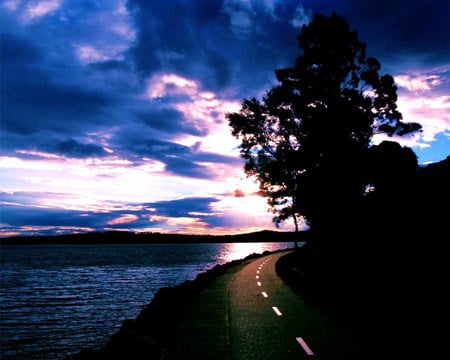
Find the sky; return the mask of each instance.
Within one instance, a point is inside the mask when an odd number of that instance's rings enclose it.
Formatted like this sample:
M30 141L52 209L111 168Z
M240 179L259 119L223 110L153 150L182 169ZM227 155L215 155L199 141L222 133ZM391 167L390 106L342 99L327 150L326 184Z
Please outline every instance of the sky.
M114 230L202 234L231 234L275 228L265 199L258 195L258 184L244 173L237 140L232 135L225 114L239 110L242 99L261 96L276 83L274 69L291 67L300 53L296 40L302 26L310 21L314 13L329 15L334 11L344 17L367 45L367 53L382 62L382 72L393 75L398 87L398 105L405 122L421 122L424 131L411 137L395 140L413 149L421 164L443 160L450 152L450 4L447 0L414 1L360 0L128 0L5 0L0 3L1 38L0 171L0 236L48 234ZM280 230L292 231L294 226L287 221ZM379 136L374 143L384 140Z

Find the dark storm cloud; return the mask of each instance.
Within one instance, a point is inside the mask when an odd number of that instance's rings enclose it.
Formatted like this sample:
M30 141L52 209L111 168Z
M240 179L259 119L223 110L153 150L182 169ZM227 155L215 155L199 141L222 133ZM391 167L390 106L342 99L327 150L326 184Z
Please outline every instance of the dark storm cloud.
M163 133L167 136L173 136L181 134L187 134L197 136L205 136L208 132L207 128L203 128L186 118L182 113L173 108L168 105L164 107L158 105L154 105L147 109L143 105L141 110L137 111L136 114L137 118L153 130Z
M120 229L134 229L156 227L162 223L153 219L151 223L148 218L148 210L141 213L137 211L121 211L99 212L59 209L37 207L7 204L2 204L2 222L0 229L5 232L20 228L49 227L53 229L52 233L58 233L60 228L87 228L100 231L113 228ZM122 222L116 220L129 217L131 216L130 220ZM42 229L38 231L42 234Z
M60 137L66 138L70 135L82 135L84 131L96 129L98 125L105 123L105 110L113 104L113 97L107 93L91 87L81 82L75 83L61 79L55 79L45 60L44 51L33 42L21 36L8 33L2 35L0 44L2 57L1 80L1 96L0 113L2 125L1 137L3 154L10 154L16 150L31 149L42 151L53 151L58 154L79 157L104 155L103 149L91 144L85 144L72 140L62 141L54 140Z
M19 192L10 194L0 192L1 206L2 211L1 220L1 227L36 226L67 226L88 227L92 228L99 227L105 219L105 214L96 214L77 210L69 210L57 208L48 208L36 205L43 194L36 193ZM111 219L111 214L107 216ZM50 194L44 194L46 197Z
M0 36L0 50L1 56L2 66L12 66L17 65L24 66L24 64L35 63L42 60L42 58L40 50L28 40L14 34L10 33L2 33Z
M86 125L88 118L92 121L94 116L100 113L105 107L111 103L111 100L104 94L77 86L71 86L53 83L47 80L34 83L22 84L15 82L6 84L8 91L3 97L5 102L2 111L2 116L6 130L22 133L32 133L41 130L50 130L62 133L72 131L78 130Z
M242 167L240 159L225 155L203 152L200 142L189 147L176 142L185 135L203 137L209 135L209 120L197 119L178 105L195 104L201 91L214 91L215 100L237 100L260 95L275 82L274 69L292 66L299 53L296 37L302 25L316 12L328 15L335 11L347 19L351 28L357 30L360 40L367 43L369 55L377 57L386 71L394 74L429 71L440 67L440 85L436 89L447 97L450 84L449 78L450 38L449 34L450 2L446 0L413 1L361 0L171 0L167 1L127 0L128 15L119 1L102 0L98 1L61 1L59 8L38 18L27 19L27 6L37 2L17 1L18 10L9 10L3 3L0 11L1 111L0 154L30 159L40 159L48 153L71 158L105 157L110 155L103 146L112 150L111 156L139 166L151 159L164 163L164 173L194 179L221 180L215 169L224 165ZM1 194L1 226L3 230L37 226L53 228L55 232L61 227L134 229L164 226L164 218L194 217L211 226L241 226L244 219L223 214L214 214L211 209L219 197L190 198L141 204L111 204L101 212L46 207L54 198L58 204L66 202L72 196L79 201L77 195L15 192ZM172 92L170 88L160 97L148 97L149 81L154 78L158 82L160 74L171 74L194 81L195 87ZM20 188L28 188L29 183L23 182L24 169L18 180ZM448 144L442 136L434 143L443 148ZM220 114L216 122L226 121ZM5 186L14 182L8 177Z
M79 159L104 157L109 155L107 151L101 146L94 143L88 143L69 138L62 140L49 137L43 137L39 135L35 136L28 136L28 139L34 139L26 143L22 143L23 137L12 134L7 134L2 141L1 155L18 156L24 159L29 159L33 160L44 159L50 154L68 158L77 158Z
M211 210L211 204L220 200L214 197L196 197L139 204L133 204L133 210L111 210L100 212L76 210L69 210L57 208L50 208L36 205L43 195L55 197L64 197L64 194L45 194L25 192L8 193L0 192L2 212L0 231L8 231L22 227L53 227L55 234L60 227L83 228L90 228L96 230L102 230L111 228L124 229L143 229L163 225L166 218L179 218L192 217L192 212L197 217L214 224L214 215ZM154 214L158 217L153 216L152 221L148 218Z
M144 136L138 133L128 133L121 133L117 141L116 146L120 148L122 152L133 154L136 156L129 158L136 164L142 163L144 158L148 158L159 161L165 164L165 172L184 177L188 177L200 179L216 179L218 175L208 167L200 163L206 163L233 164L240 165L240 160L234 157L225 155L198 151L196 146L190 147L173 142L158 139Z
M361 39L367 42L370 55L378 57L389 71L401 72L403 64L410 62L420 65L438 66L447 63L450 56L448 25L450 2L435 0L416 2L378 0L356 1L329 0L248 1L221 0L197 1L174 0L169 2L159 1L129 0L126 5L130 13L130 31L135 31L136 39L132 42L132 36L120 39L108 30L118 21L115 2L90 2L64 3L60 10L38 21L24 24L13 19L6 10L2 11L2 37L0 43L2 60L1 93L2 143L7 145L1 152L19 150L25 144L37 148L56 139L77 138L82 143L83 134L108 129L112 126L144 124L160 138L169 142L175 135L184 134L206 136L209 130L192 122L171 107L171 102L164 106L151 104L137 96L144 90L146 80L155 73L170 72L198 81L203 89L230 90L237 98L255 96L275 80L273 69L280 67L291 66L299 52L296 41L300 25L314 12L330 13L336 11L348 19L352 28L358 30ZM125 55L83 64L75 55L79 44L98 46L102 49L121 48ZM141 82L133 77L133 68L141 75Z
M164 160L166 165L166 172L179 176L201 179L214 179L218 176L216 174L212 173L208 167L182 157L175 157L173 158L167 158Z
M105 61L101 61L92 63L87 65L88 69L92 71L100 71L107 72L105 71L123 70L125 71L130 69L130 68L128 63L124 61L114 60L109 60Z
M26 157L31 155L17 154L17 150L34 150L75 157L104 156L104 151L87 134L107 132L111 129L134 128L134 132L142 132L167 143L147 145L138 140L138 145L115 148L117 139L113 136L110 146L116 153L120 150L121 156L138 161L145 155L164 162L168 172L200 178L209 178L199 161L231 162L230 158L194 152L190 149L171 143L172 139L180 135L206 136L209 130L206 125L189 118L173 108L178 98L162 99L157 103L139 97L145 89L145 81L155 73L170 72L198 81L202 89L230 89L245 96L253 95L264 84L273 80L273 69L281 64L287 65L286 57L295 50L295 35L297 31L286 19L292 19L297 5L295 1L278 4L272 14L260 1L245 9L237 1L171 1L169 5L164 2L131 0L127 4L135 24L136 42L129 41L127 56L84 63L77 58L77 48L81 44L115 47L119 41L108 33L104 14L117 6L108 2L71 4L40 20L28 23L14 22L6 11L2 16L8 26L2 26L2 71L1 82L2 154ZM143 76L139 82L131 73L134 68ZM246 16L252 24L245 23Z
M121 11L119 1L104 1L62 2L58 8L45 15L31 18L28 9L34 2L17 2L15 6L3 4L0 12L1 40L1 77L1 154L27 158L31 155L19 151L24 149L75 157L104 156L104 151L99 146L100 141L96 134L109 134L111 127L128 120L127 105L132 97L143 90L134 80L129 65L120 53L127 48L132 38L132 29L127 27L127 11Z
M186 198L168 201L162 201L149 203L145 204L146 207L150 207L155 209L155 213L159 215L171 217L185 217L190 215L188 214L193 212L206 214L211 213L211 204L218 201L218 199L214 197L194 197L190 198Z
M171 142L149 137L145 132L142 134L129 131L118 134L115 146L119 148L122 152L135 154L134 160L138 162L145 157L157 160L163 160L166 156L173 157L182 156L190 153L190 149L186 146Z
M176 73L220 87L230 82L230 72L240 60L231 48L226 49L226 45L238 41L241 49L247 49L242 40L231 31L228 16L223 13L221 1L194 4L178 2L157 4L145 2L139 6L130 1L136 23L142 26L136 46L129 51L129 57L99 61L84 64L75 56L78 44L91 40L94 45L98 42L98 34L106 31L93 32L93 23L87 19L94 19L96 13L101 18L103 5L73 4L63 10L64 16L52 16L25 26L15 23L9 18L9 28L2 34L2 75L1 79L2 154L24 157L34 156L16 150L31 150L72 157L104 156L105 152L90 134L107 133L113 129L121 134L113 134L109 147L116 153L135 162L142 162L144 156L165 162L167 172L198 178L212 178L205 166L198 164L199 161L232 163L232 159L226 156L199 153L171 141L181 135L206 136L209 131L207 124L189 118L174 108L177 102L190 100L172 97L152 102L140 96L145 90L145 78L139 83L130 72L135 66L143 62L138 69L149 77L154 73L149 63L153 57L158 61L158 70L172 70ZM131 137L133 144L124 145L117 138L125 138L129 132L140 134ZM168 22L174 11L184 15L177 20ZM153 137L159 141L147 141L146 137ZM149 36L154 40L148 42L143 39ZM110 44L113 48L116 44L111 40ZM50 28L53 35L49 36Z
M196 153L191 150L193 149L188 148L183 156L166 156L160 160L166 164L166 171L175 175L200 179L205 179L218 180L224 175L215 173L213 166L212 168L200 163L219 164L231 164L240 165L240 160L233 157L209 153Z
M170 218L183 218L190 217L199 219L209 227L214 228L212 227L242 226L249 225L242 222L246 220L244 220L225 215L221 213L214 212L212 208L213 204L221 200L215 197L194 197L192 198L187 198L176 200L156 202L147 204L145 205L155 209L155 214Z
M102 157L108 154L103 147L90 143L81 143L73 139L69 139L53 144L52 144L47 147L49 152L59 154L66 157L75 158Z
M1 40L2 68L1 86L2 94L1 99L2 123L6 130L15 132L28 133L34 132L40 129L57 129L64 130L69 129L73 126L79 126L91 116L97 114L112 103L112 98L104 92L93 90L82 84L73 84L55 81L45 68L46 64L42 61L43 55L38 48L25 39L10 34L3 36ZM66 120L78 120L74 123Z
M160 70L175 72L185 77L198 79L205 87L217 91L232 86L242 94L249 96L248 87L259 90L264 84L274 79L273 70L277 67L290 65L293 60L292 56L295 52L295 37L298 31L288 22L293 19L298 1L288 1L277 4L273 13L269 12L263 1L253 2L247 8L235 1L171 1L169 6L164 2L137 0L129 0L128 6L134 16L137 35L136 45L131 48L129 53L139 72L145 76Z
M450 38L449 34L450 2L445 0L411 1L369 0L365 1L353 0L332 0L325 2L318 2L314 0L302 0L304 6L320 13L329 14L333 11L346 18L353 29L357 30L361 41L367 42L369 54L383 61L382 65L387 65L390 71L399 69L402 65L409 66L415 66L418 71L421 66L438 66L444 63L448 64L450 57Z

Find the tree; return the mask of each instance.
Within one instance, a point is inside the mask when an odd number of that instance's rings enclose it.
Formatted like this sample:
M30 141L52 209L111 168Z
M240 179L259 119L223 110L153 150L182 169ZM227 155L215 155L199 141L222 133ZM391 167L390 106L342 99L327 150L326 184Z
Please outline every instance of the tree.
M412 183L418 168L418 163L416 154L409 148L405 147L401 147L398 142L384 141L376 146L372 146L369 153L369 159L370 168L368 172L372 184L375 191L376 197L384 201L393 196L410 197L413 191L411 187L415 187Z
M336 214L342 214L342 203L348 209L363 195L368 181L364 171L370 140L374 134L405 135L420 130L421 126L415 123L403 123L401 115L396 106L397 90L392 76L379 74L381 66L378 60L366 56L366 45L358 40L357 32L349 30L347 22L340 16L334 14L330 17L315 15L311 23L302 27L298 40L301 53L292 68L274 70L279 84L268 91L261 101L255 98L243 99L241 111L227 115L234 136L241 140L241 156L245 161L245 173L258 179L262 190L276 216L275 221L282 221L292 216L297 232L299 217L305 217L312 230L318 231L337 225Z

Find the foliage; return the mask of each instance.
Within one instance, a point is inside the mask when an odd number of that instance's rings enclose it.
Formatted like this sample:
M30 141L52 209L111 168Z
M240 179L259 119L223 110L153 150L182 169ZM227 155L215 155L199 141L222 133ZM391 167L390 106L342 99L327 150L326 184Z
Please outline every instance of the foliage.
M375 58L366 56L366 45L358 40L357 32L350 30L346 21L334 13L331 17L315 15L311 23L302 27L298 40L301 53L291 68L279 69L275 71L279 84L268 91L261 101L255 98L243 100L241 111L227 115L234 136L241 140L241 155L245 162L245 170L248 175L256 176L272 210L277 214L276 221L282 221L292 216L297 227L298 218L304 216L312 227L321 227L334 216L344 203L351 204L363 195L367 181L365 174L367 152L372 136L378 133L401 136L420 130L421 126L415 123L404 123L396 105L397 97L395 84L391 75L380 75L381 64Z

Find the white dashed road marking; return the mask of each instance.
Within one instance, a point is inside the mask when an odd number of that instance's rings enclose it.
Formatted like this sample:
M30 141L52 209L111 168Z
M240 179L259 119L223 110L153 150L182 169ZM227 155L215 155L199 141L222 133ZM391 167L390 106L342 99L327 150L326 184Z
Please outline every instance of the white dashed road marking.
M302 337L296 337L296 341L297 341L308 356L310 356L314 355L313 351L312 351L303 339ZM283 315L279 309L275 306L271 307L277 316L281 316ZM257 272L255 273L259 274L261 269L265 263L269 261L271 259L266 259L258 268ZM261 292L261 293L264 298L268 298L268 294L265 292ZM261 288L261 282L257 280L257 286ZM256 275L256 279L259 279L259 275Z
M282 316L282 314L280 310L276 307L272 307L272 308L274 311L278 316Z
M314 353L312 351L303 339L302 337L296 337L297 342L298 342L306 353L306 354L310 356L314 355Z

